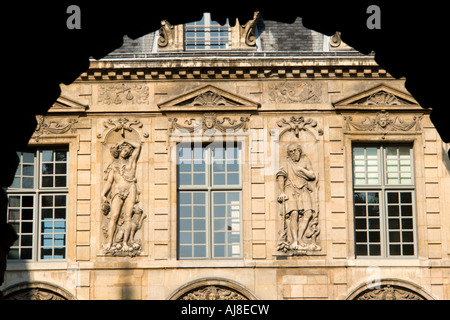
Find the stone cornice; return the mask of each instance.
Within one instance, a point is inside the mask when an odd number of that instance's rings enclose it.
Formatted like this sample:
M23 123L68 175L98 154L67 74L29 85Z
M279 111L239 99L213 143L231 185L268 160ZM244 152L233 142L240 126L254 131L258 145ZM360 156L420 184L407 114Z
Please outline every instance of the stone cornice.
M346 57L280 57L200 57L193 59L184 57L164 58L158 57L146 59L118 59L91 61L89 70L82 74L77 81L139 80L192 79L252 79L275 78L288 79L303 78L307 79L348 78L392 78L387 72L375 63L372 56Z

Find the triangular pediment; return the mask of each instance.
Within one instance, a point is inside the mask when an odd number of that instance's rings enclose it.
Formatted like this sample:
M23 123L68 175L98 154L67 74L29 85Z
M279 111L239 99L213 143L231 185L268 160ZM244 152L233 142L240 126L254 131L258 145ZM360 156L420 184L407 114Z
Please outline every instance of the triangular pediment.
M411 108L415 109L420 107L416 100L408 93L392 88L383 84L382 84L370 89L359 93L343 99L334 103L335 109L349 109L368 108L372 109Z
M208 111L233 110L237 111L242 110L257 110L259 106L259 103L250 100L246 98L216 87L211 85L207 85L188 92L170 99L162 103L158 104L158 106L161 110L170 111Z
M57 98L57 99L52 106L52 107L47 111L51 113L70 112L68 113L75 112L85 112L88 108L88 106L80 103L76 101L61 95L61 96Z

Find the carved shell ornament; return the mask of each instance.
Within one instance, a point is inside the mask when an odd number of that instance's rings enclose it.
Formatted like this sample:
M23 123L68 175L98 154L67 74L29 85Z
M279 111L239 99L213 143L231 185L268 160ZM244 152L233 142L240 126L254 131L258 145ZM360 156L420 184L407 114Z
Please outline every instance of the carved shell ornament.
M201 94L194 99L193 104L195 106L217 106L221 105L225 106L226 102L224 98L220 95L216 93L209 91L202 94Z

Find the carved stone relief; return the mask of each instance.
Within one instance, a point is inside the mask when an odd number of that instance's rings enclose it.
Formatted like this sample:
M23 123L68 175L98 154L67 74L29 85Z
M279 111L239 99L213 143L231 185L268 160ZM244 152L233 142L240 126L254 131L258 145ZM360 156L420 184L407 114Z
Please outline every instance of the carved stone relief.
M197 288L190 291L178 298L178 300L249 300L238 292L229 288L225 287L211 285L200 288Z
M404 132L413 130L414 131L421 131L420 123L423 115L417 116L413 116L411 121L405 121L402 117L396 116L392 116L384 110L382 110L373 117L361 117L359 122L353 121L353 116L344 116L345 124L346 131L361 131L390 132Z
M137 83L124 83L120 84L104 84L99 86L98 103L109 105L116 104L114 105L127 104L144 104L148 103L149 93L149 88L145 84Z
M279 133L279 140L282 150L281 165L275 175L278 190L277 199L280 218L278 244L276 249L280 254L293 255L306 255L316 251L322 251L317 238L320 232L319 223L319 174L309 156L314 154L314 161L319 161L319 156L312 151L317 149L318 136L324 135L322 129L318 128L317 121L310 118L292 116L289 120L283 119L277 121L277 126L282 129ZM306 153L303 144L307 144L310 155ZM270 133L274 135L274 130Z
M298 82L290 81L286 81L286 82L270 84L269 87L269 101L271 102L284 104L291 103L317 103L321 102L322 88L322 84L315 82L308 82L302 81Z
M12 294L8 295L3 299L7 300L67 300L67 299L60 295L54 292L45 290L45 289L34 288L31 288L27 289L12 293Z
M78 122L76 119L60 120L61 119L56 120L52 120L46 121L45 117L41 115L37 115L36 118L37 122L37 126L33 135L32 138L39 142L39 137L45 134L64 134L70 130L73 134L76 130L74 124Z
M142 238L136 236L138 231L142 228L143 221L147 217L140 205L140 192L138 188L137 162L141 151L142 142L137 132L132 126L142 127L142 123L136 120L130 122L128 119L122 118L116 121L111 120L105 121L104 126L110 129L105 136L104 146L109 147L109 163L104 173L104 182L102 191L101 210L104 217L102 227L104 237L102 250L105 255L120 256L138 256L142 251Z
M177 118L169 118L170 125L169 130L169 134L171 134L176 130L180 130L181 132L194 133L198 133L203 134L206 136L212 136L218 131L222 133L235 133L241 130L245 132L248 128L249 116L242 116L238 119L240 120L232 119L229 117L222 117L222 119L218 119L217 115L214 113L205 113L201 120L189 119L184 121L185 125L179 124Z
M405 288L399 288L391 285L387 285L380 288L372 289L365 291L355 298L355 300L426 300L422 296Z
M167 20L163 20L162 22L161 20L161 26L159 30L158 46L161 47L166 47L169 45L170 41L173 41L174 37L174 26L171 25Z
M254 13L253 19L248 21L244 26L241 26L241 38L243 38L247 46L255 46L256 44L255 30L257 21L260 15L259 11L255 12Z

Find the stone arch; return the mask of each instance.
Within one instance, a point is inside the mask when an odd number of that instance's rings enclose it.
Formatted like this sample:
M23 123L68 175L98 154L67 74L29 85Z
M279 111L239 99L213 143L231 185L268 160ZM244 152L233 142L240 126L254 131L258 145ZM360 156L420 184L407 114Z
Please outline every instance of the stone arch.
M174 291L168 298L168 300L257 300L257 297L248 289L242 285L234 281L221 278L202 278L187 283Z
M397 279L383 279L369 284L367 283L360 284L359 286L352 290L350 294L346 298L346 300L435 300L435 298L418 285L408 281Z
M3 291L4 299L7 300L76 300L76 297L66 290L58 286L45 282L22 282L17 284L16 284L9 287Z

